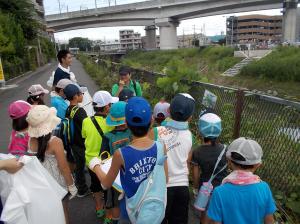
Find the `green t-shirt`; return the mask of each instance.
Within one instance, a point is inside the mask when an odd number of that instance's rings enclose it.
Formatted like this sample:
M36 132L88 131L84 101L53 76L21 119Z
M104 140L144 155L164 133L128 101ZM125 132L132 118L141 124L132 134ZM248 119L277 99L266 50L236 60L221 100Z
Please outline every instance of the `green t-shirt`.
M135 90L133 81L131 79L130 82L129 86L124 86L124 88L128 88L133 92L134 92L136 96L142 96L142 90L140 85L139 82L135 81L136 85L136 90ZM118 84L114 84L112 88L112 96L116 96L117 93L119 89L119 85Z
M85 148L86 148L85 152L86 164L88 165L90 161L93 157L95 157L99 156L101 146L102 142L102 138L99 133L92 121L90 117L83 119L82 128L82 136L85 140ZM104 134L105 134L113 130L114 128L107 125L106 122L105 118L101 116L95 116L95 118L97 122L101 128Z

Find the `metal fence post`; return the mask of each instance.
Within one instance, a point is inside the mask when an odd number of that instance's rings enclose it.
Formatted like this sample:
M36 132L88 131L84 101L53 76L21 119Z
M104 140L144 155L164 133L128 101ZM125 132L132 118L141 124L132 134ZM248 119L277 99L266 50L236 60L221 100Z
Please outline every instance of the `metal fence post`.
M235 120L233 134L233 138L235 139L239 137L240 137L240 132L242 115L244 104L244 98L245 94L243 90L241 89L239 89L236 94L236 99L237 99L236 103L235 114Z

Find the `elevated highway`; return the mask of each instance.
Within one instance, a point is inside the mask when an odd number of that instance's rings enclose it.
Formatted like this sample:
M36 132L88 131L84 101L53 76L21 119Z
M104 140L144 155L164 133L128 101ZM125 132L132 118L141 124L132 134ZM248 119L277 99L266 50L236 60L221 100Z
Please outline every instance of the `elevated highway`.
M155 46L155 28L159 27L161 39L160 42L161 49L172 49L177 47L177 41L176 28L181 21L187 19L203 17L215 15L235 13L251 11L282 8L284 6L289 18L297 16L288 9L297 8L298 0L211 0L153 0L149 1L122 5L94 9L90 9L59 14L55 14L46 16L47 27L53 29L57 32L79 29L102 27L125 26L146 26L146 35L148 39L149 48ZM283 25L285 26L294 19L287 19L287 23Z

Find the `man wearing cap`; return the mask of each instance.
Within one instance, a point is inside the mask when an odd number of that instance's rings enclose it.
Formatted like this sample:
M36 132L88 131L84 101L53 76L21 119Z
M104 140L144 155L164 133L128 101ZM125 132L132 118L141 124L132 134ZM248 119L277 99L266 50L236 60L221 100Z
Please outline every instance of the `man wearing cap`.
M109 92L105 91L99 91L94 94L93 99L93 105L95 113L95 116L85 118L82 124L82 136L85 140L84 142L86 150L85 155L86 164L89 164L90 160L94 157L99 156L102 143L102 135L103 135L113 130L113 127L109 127L106 123L106 117L110 110L111 104L118 102L120 100L116 97L112 97ZM93 192L96 205L96 214L98 218L104 217L104 211L103 190L99 181L97 177L93 172L89 170L91 178L91 183L90 190Z
M66 109L67 111L68 105L66 101L65 102L64 88L68 85L73 83L71 80L67 79L61 79L57 84L54 91L51 92L51 97L50 101L51 103L51 107L55 107L57 111L57 115L60 119L64 119L66 114Z
M45 94L49 94L49 91L41 86L40 84L34 84L36 85L32 85L28 90L28 93L29 95L27 99L27 102L32 105L44 105L44 96Z
M258 223L273 224L274 222L273 214L276 212L276 208L272 194L268 184L260 179L260 177L254 174L254 173L261 164L263 154L261 146L256 141L242 137L233 141L228 147L226 155L230 168L234 171L222 180L222 185L215 188L209 205L208 216L213 221L212 223L217 224L221 223L225 224L238 223Z
M142 90L140 85L139 82L137 82L131 79L131 70L130 68L126 66L122 66L119 70L120 80L118 84L114 84L112 88L112 95L115 96L119 96L120 92L124 89L130 89L134 94L134 96L142 96Z

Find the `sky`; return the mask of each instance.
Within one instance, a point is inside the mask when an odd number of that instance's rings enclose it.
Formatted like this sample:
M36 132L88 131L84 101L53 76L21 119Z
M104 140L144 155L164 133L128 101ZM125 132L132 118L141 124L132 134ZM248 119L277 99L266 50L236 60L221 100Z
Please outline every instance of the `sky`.
M193 19L182 21L181 22L177 29L177 35L192 34L195 26L195 33L203 33L208 36L219 35L222 31L225 32L226 28L226 17L233 15L237 16L241 15L252 14L277 15L281 15L280 9L272 10L256 11L252 12L231 14L214 16ZM61 43L68 42L69 39L75 37L86 37L93 40L110 40L119 39L119 29L132 29L137 32L141 33L143 37L145 34L144 27L137 26L131 27L122 27L111 27L96 28L75 30L71 31L61 32L55 34L55 39ZM109 1L111 2L111 5L118 4L125 4L129 3L145 1L145 0L44 0L44 5L46 14L54 14L59 13L59 2L60 6L61 12L72 11L76 11L82 9L88 9L95 8L95 4L97 4L97 7L104 7L109 5ZM157 32L158 35L158 29Z

